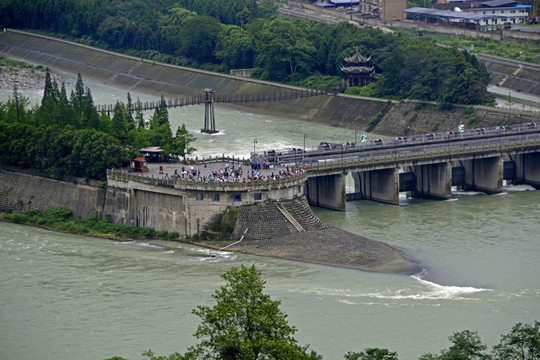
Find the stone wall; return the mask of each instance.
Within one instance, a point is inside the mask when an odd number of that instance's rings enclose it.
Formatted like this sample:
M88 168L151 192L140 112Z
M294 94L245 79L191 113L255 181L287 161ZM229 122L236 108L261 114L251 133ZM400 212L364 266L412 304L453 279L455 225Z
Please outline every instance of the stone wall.
M269 183L236 184L228 190L219 186L197 186L194 182L191 189L177 185L157 184L133 181L124 176L110 176L109 186L105 190L92 186L61 181L14 171L0 170L0 211L16 210L22 213L32 209L43 210L62 208L72 210L75 218L81 219L90 216L104 218L113 223L153 228L158 231L178 232L182 237L198 234L208 231L230 207L239 207L241 221L235 227L245 229L245 223L251 228L250 236L257 238L266 238L281 235L283 231L290 233L294 228L274 204L277 200L292 201L289 210L296 219L308 229L325 227L312 212L303 196L305 176ZM254 199L253 192L261 194L261 200ZM236 193L241 195L241 201L233 200Z
M100 216L104 198L104 190L95 187L55 180L53 179L29 175L24 173L0 170L0 211L15 210L20 212L24 212L31 209L46 210L60 208L72 210L75 218L80 219L93 215Z
M287 199L292 199L303 195L306 175L299 175L293 178L276 181L243 183L208 183L177 180L160 180L123 172L109 170L107 194L103 214L104 218L114 223L127 224L153 228L157 230L176 231L182 236L191 236L208 231L230 207L242 207ZM265 215L255 215L264 221Z

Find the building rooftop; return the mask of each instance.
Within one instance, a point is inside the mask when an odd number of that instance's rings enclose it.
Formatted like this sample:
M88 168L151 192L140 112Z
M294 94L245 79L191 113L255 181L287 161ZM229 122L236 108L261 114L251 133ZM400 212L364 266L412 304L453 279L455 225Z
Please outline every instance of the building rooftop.
M357 5L359 4L359 0L329 0L330 3L337 5L345 6L350 5Z
M481 2L482 7L491 7L489 8L498 7L514 7L517 5L517 1L513 0L492 0L494 1Z
M451 18L459 19L474 20L480 20L486 18L493 17L493 15L487 14L481 14L465 12L460 12L444 10L440 10L436 9L415 7L408 9L402 11L409 13L419 14L431 16Z

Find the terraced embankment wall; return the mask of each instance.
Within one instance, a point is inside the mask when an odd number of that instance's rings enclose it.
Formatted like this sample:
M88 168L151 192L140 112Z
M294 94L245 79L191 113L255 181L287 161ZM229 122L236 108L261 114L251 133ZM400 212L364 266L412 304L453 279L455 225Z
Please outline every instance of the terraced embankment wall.
M218 93L233 95L282 93L297 88L274 83L242 78L154 62L49 37L12 30L0 33L0 55L21 60L71 73L80 73L85 78L131 91L144 93L173 99L201 95L204 88L216 89ZM456 130L456 125L463 121L463 107L456 107L450 111L439 111L434 104L412 102L398 103L379 99L355 97L339 94L308 97L270 102L226 103L227 107L243 110L316 122L334 126L363 130L367 128L369 120L379 113L385 115L377 126L369 129L377 133L396 136L405 133L423 133L437 131ZM477 112L476 126L484 127L522 122L537 121L540 114L528 112L510 112L500 111L493 108L483 108Z

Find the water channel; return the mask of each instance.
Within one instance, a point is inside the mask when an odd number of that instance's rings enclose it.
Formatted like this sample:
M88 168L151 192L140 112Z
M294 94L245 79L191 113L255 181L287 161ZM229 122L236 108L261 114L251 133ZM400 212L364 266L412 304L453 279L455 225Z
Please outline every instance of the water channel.
M365 201L348 202L346 213L314 208L317 215L327 223L405 249L425 264L427 271L419 277L381 274L230 253L219 253L198 247L163 241L120 243L108 240L52 232L33 227L0 223L0 359L103 359L115 355L139 360L143 351L150 348L159 355L181 352L198 341L192 336L200 320L190 311L198 305L213 305L212 293L224 283L219 275L234 266L256 264L267 283L266 291L275 299L279 299L291 325L297 327L296 337L300 344L308 344L326 359L342 359L345 353L371 347L384 347L397 352L400 359L416 359L424 352L437 352L449 346L447 339L454 331L475 330L491 348L516 323L540 320L540 269L538 258L540 251L540 191L507 191L498 195L460 194L448 201L431 201L404 199L400 207ZM170 110L173 131L183 122L196 136L197 156L224 154L247 157L252 150L302 146L306 133L306 148L322 141L343 142L354 140L354 131L293 120L216 108L216 126L221 132L214 135L201 134L204 107L188 107ZM96 103L110 103L112 98L125 99L125 91L108 88L88 82ZM135 98L154 100L149 95L131 94Z

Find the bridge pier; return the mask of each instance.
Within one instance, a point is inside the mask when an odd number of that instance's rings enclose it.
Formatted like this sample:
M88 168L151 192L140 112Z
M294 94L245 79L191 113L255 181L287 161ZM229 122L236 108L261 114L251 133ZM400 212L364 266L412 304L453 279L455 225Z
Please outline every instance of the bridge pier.
M504 159L501 157L492 157L488 158L476 159L462 161L465 172L464 181L464 190L472 190L481 191L489 194L500 193L503 189L503 177Z
M515 179L515 183L527 184L532 186L536 188L536 189L540 189L540 166L538 166L540 163L540 152L533 153L529 153L519 154L515 155L516 175Z
M451 192L452 180L452 165L448 161L443 163L439 163L413 166L413 171L415 180L414 183L415 185L411 196L415 197L437 199L446 199L451 198L452 194Z
M358 177L360 181L359 188L362 195L362 198L395 205L399 205L399 172L397 168L392 168L388 169L385 169L360 172ZM355 189L357 186L355 183Z
M341 174L331 175L308 178L306 182L306 197L310 205L318 206L341 211L345 210L346 197L345 182L345 175Z

